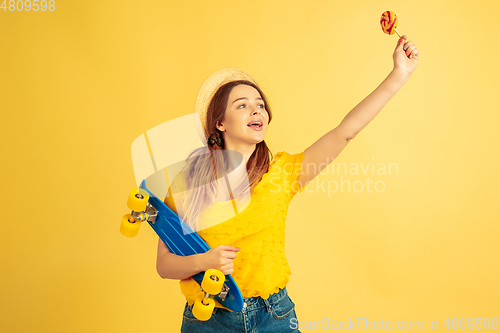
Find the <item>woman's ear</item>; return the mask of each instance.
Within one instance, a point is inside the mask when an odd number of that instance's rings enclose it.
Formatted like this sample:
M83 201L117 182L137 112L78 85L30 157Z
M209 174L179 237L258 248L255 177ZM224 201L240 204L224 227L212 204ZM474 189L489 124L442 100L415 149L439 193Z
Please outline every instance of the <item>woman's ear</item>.
M224 125L219 121L217 121L215 126L216 126L217 129L222 132L224 131Z

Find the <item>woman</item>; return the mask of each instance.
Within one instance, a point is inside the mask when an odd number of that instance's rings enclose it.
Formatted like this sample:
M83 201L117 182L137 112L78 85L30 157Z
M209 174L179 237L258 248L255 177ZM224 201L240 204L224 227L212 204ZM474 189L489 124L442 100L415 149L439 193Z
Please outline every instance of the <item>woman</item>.
M181 332L297 332L295 307L286 290L290 271L284 252L284 230L288 205L294 195L304 190L304 186L334 160L351 140L369 123L404 84L416 68L418 57L418 48L404 36L399 41L393 54L394 68L383 82L348 114L338 126L327 133L303 152L292 155L284 151L276 154L272 160L264 138L272 116L266 97L252 78L240 70L229 68L214 73L201 88L196 107L202 127L201 132L208 144L208 155L199 149L191 154L183 171L174 177L165 203L182 217L207 243L211 249L207 253L184 257L173 255L160 239L158 244L157 271L162 278L179 279L186 301ZM231 312L218 303L210 319L204 322L198 321L192 314L193 301L201 294L200 287L190 276L210 268L217 268L225 274L232 274L244 298L244 309L238 312ZM234 151L239 153L246 170L239 168L230 173L232 159L222 152Z

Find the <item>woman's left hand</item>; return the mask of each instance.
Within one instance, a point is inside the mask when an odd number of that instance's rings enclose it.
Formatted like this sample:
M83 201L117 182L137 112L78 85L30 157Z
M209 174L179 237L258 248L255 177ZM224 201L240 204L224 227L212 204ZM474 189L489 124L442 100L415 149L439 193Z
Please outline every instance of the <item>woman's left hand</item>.
M394 69L401 69L410 76L416 68L418 60L418 55L419 51L415 44L411 41L406 39L406 37L404 34L399 40L396 48L393 54L394 65Z

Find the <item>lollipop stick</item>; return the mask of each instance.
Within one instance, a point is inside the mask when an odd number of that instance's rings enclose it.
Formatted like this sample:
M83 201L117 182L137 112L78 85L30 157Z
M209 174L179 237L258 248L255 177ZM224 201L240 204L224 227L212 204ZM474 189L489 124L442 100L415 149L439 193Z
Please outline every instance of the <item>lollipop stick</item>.
M394 28L394 30L401 39L401 36L398 31Z

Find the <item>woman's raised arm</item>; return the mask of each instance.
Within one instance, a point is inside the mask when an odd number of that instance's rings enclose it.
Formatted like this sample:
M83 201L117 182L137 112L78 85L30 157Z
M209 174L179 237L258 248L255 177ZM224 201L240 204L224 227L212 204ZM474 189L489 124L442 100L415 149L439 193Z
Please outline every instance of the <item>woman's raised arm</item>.
M304 151L304 158L302 162L302 172L297 176L297 181L301 187L305 186L309 182L337 157L346 146L350 140L354 138L364 127L370 123L386 104L399 90L406 82L416 67L418 59L418 50L414 44L410 41L406 41L401 38L393 54L394 68L382 83L369 95L350 111L338 126L324 135Z

